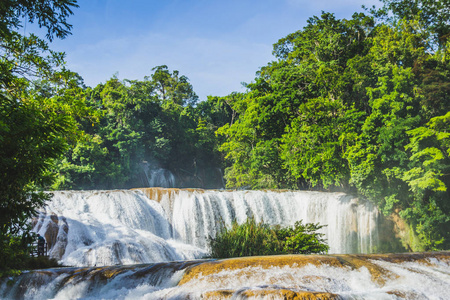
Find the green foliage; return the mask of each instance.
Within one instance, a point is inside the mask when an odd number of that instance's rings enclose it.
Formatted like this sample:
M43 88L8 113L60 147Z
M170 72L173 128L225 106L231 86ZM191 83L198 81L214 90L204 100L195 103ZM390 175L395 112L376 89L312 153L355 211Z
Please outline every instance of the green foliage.
M163 66L158 66L152 69L155 72L152 76L152 80L158 94L161 98L164 104L169 101L178 105L195 105L198 99L198 97L193 90L192 86L188 83L188 79L185 75L180 76L178 71L176 70L171 73L166 65L161 65Z
M36 21L39 27L45 27L47 30L46 38L51 41L55 36L58 38L63 38L70 34L72 26L66 22L66 18L72 14L73 14L72 9L78 7L76 0L44 0L40 1L28 0L4 0L0 5L0 35L4 37L10 36L12 30L17 29L21 27L21 19L24 18L28 22L32 23Z
M285 165L289 171L296 179L301 178L308 180L312 186L321 185L325 188L332 186L341 186L345 185L349 177L349 173L347 164L342 154L347 145L352 142L353 133L356 131L361 114L353 109L346 109L337 101L330 101L327 99L310 99L306 105L302 105L300 109L304 109L310 111L307 118L305 113L300 117L292 121L291 126L283 136L281 157ZM329 111L334 111L334 114L329 114Z
M423 193L423 191L429 189L435 192L446 191L449 182L450 164L450 132L447 131L450 129L450 111L445 115L432 118L424 127L418 127L407 132L410 137L410 143L404 147L406 150L410 150L412 154L409 159L412 163L412 168L404 173L402 179L408 183L412 191L416 193Z
M55 160L61 157L67 151L69 141L76 140L81 134L78 129L77 118L83 117L88 118L89 114L83 101L74 96L73 91L77 91L80 79L77 75L61 67L64 54L51 51L46 42L33 35L23 36L14 31L22 27L21 20L23 16L30 22L36 20L39 26L44 27L48 30L47 39L51 41L54 36L62 38L69 34L70 25L66 24L66 18L72 13L71 8L76 6L76 1L71 0L53 1L23 1L7 0L0 3L0 189L0 271L2 275L17 274L19 269L25 267L28 257L31 238L29 220L48 198L49 194L38 191L50 187L55 175L51 170ZM33 84L28 80L32 78L37 81Z
M225 125L216 132L225 139L220 146L230 164L225 173L228 187L336 189L359 194L372 200L386 216L396 210L408 222L420 237L423 249L448 249L450 241L449 172L448 164L450 69L448 31L448 1L434 1L385 0L382 10L372 11L374 15L354 14L351 19L338 20L332 14L324 13L319 17L311 17L304 28L281 39L274 46L274 54L277 59L261 69L254 82L247 85L248 91L238 97L229 96L232 109L237 112L235 121Z
M25 267L26 270L43 269L48 268L52 268L63 267L57 260L53 258L49 258L48 256L38 256L36 257L31 257L29 258Z
M60 174L59 179L53 187L57 189L101 189L143 187L147 185L144 169L148 167L168 169L177 176L179 187L218 187L222 180L216 169L221 168L221 156L217 149L217 140L213 131L229 121L231 111L217 98L211 98L194 107L197 97L188 81L187 77L180 75L178 71L171 72L166 65L153 68L154 74L141 80L125 80L121 81L114 77L92 89L88 88L81 91L78 96L84 99L99 118L99 122L82 122L82 127L87 134L73 145L64 159L59 161L56 168Z
M282 247L276 236L275 231L270 228L267 224L257 223L253 218L249 218L246 222L240 225L234 220L230 229L224 226L221 232L214 238L210 240L211 256L215 258L241 257L245 256L266 255L270 255L277 254L282 248Z
M0 249L1 253L0 258L0 278L6 276L16 275L20 274L20 270L22 270L26 268L30 259L30 255L31 251L29 244L32 241L29 235L24 235L20 236L16 233L17 234L10 233L6 233L3 229L6 227L4 226L1 233L0 238ZM15 224L17 227L18 225L16 222ZM22 227L26 226L22 224Z
M407 183L414 196L412 199L413 205L402 212L404 217L416 226L419 237L424 245L425 249L435 250L449 247L448 233L450 230L450 205L448 200L450 196L450 112L442 116L434 117L424 126L413 129L407 132L409 136L409 143L405 147L411 155L409 158L410 164L410 168L399 174L402 180Z
M335 189L358 193L376 203L384 215L397 211L416 232L425 250L448 249L450 245L450 141L450 53L448 0L436 1L382 0L384 6L380 10L371 9L372 15L354 14L351 19L338 19L330 12L310 18L305 27L279 40L273 47L276 60L261 68L245 93L233 93L224 97L210 97L200 103L187 77L163 65L152 68L153 74L141 80L120 80L115 77L93 88L86 88L80 76L63 68L64 54L51 51L45 41L34 35L22 36L18 33L23 18L47 29L47 40L66 37L72 28L65 20L77 5L75 0L16 1L6 0L0 2L0 183L0 236L1 272L11 273L27 259L28 220L50 195L38 191L47 188L63 189L126 188L144 186L143 166L168 169L177 176L179 187L215 187L222 180L216 169L224 167L228 187ZM236 223L211 242L221 241L214 256L286 253L326 252L318 225L297 223L293 228L273 228L250 219L242 227Z
M227 137L221 149L227 153L227 157L232 160L232 166L226 171L227 183L230 187L250 186L254 188L271 188L309 186L327 187L331 185L344 186L349 175L348 167L343 156L344 151L355 135L355 131L360 125L364 113L357 110L360 106L364 107L367 97L360 92L354 93L353 79L355 71L347 66L347 61L364 55L370 45L368 41L374 22L372 18L356 13L351 20L337 20L332 14L324 13L320 18L316 17L310 18L305 29L289 35L274 45L274 54L280 59L262 68L255 83L247 85L249 92L233 102L233 108L239 112L239 118L232 124L220 129L218 133Z
M408 20L412 20L418 18L428 30L436 36L435 41L441 45L445 45L445 41L449 39L450 35L450 26L448 22L450 18L450 0L380 0L384 5L381 9L372 11L378 16L387 18L389 17L400 18L404 18ZM392 15L388 13L392 11Z
M31 246L36 240L35 234L29 232L29 227L26 232L20 235L11 235L8 237L2 237L0 241L1 243L2 254L0 257L0 278L13 275L19 275L22 270L38 269L43 268L60 267L56 259L52 259L48 257L44 256L32 257L31 254L33 251L33 246Z
M301 254L326 253L329 248L322 238L323 234L317 233L323 226L316 224L312 224L308 223L304 225L299 220L293 227L281 228L279 227L273 228L263 222L257 223L254 218L250 218L240 225L234 220L228 229L225 225L215 238L210 239L211 256L215 258L222 258L265 255L290 254Z
M278 240L284 241L283 253L292 254L302 254L325 253L330 249L326 242L323 238L324 234L316 232L325 226L323 225L309 223L303 224L301 219L300 221L297 221L293 227L281 228L275 229Z

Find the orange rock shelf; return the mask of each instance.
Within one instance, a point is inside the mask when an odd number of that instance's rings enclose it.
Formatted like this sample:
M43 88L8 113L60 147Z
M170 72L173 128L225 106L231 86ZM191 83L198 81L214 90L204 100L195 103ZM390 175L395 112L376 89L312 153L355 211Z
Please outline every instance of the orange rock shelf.
M235 258L212 261L208 261L197 265L193 265L187 268L183 277L178 285L192 285L205 279L215 277L215 280L223 280L227 275L218 276L217 274L223 271L234 271L229 273L236 277L246 278L250 278L255 275L254 271L256 268L269 269L275 267L282 267L300 268L309 265L318 266L328 266L336 268L344 268L352 270L356 270L365 267L369 272L373 282L380 286L384 286L386 281L396 279L397 275L373 262L378 261L393 263L414 262L425 264L429 264L429 258L435 258L443 262L450 263L450 251L444 251L442 252L418 253L392 254L376 254L366 255L362 254L352 255L288 255ZM290 289L282 287L276 288L269 286L266 288L252 288L241 291L237 291L230 289L214 289L202 293L202 299L229 299L237 293L243 298L274 299L341 299L339 295L325 291L307 291L296 289ZM311 280L322 280L319 278L311 278ZM391 294L397 293L392 290ZM306 280L307 276L302 279Z

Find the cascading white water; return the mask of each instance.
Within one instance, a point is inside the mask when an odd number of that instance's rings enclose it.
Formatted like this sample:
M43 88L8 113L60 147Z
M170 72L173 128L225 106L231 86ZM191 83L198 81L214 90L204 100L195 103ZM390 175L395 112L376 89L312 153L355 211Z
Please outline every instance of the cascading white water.
M295 191L222 191L200 190L150 189L145 192L138 190L90 191L67 191L53 192L54 196L36 220L34 231L44 235L51 246L50 256L60 259L63 264L74 266L93 266L158 262L199 258L208 254L207 243L209 237L214 237L222 225L230 225L235 218L240 223L252 216L258 221L285 226L293 225L298 220L326 225L322 230L330 246L330 253L370 253L378 244L378 212L369 202L359 203L357 199L345 194Z
M176 186L175 176L168 170L164 169L152 169L147 172L149 187L157 187L172 188Z
M206 248L208 235L214 237L223 222L228 227L235 218L239 224L253 216L257 222L262 221L271 225L292 226L297 220L302 220L306 223L317 223L327 226L322 230L330 246L330 253L370 253L374 247L378 245L378 234L377 229L378 211L369 202L359 203L357 199L343 193L332 193L289 191L284 192L270 191L210 191L194 192L181 190L171 203L169 220L173 226L175 238L202 248ZM164 205L168 199L163 198L160 202Z
M180 260L196 258L205 255L205 250L186 244L180 243L171 239L172 233L171 226L162 207L158 202L148 199L142 192L122 190L113 191L55 192L52 199L38 217L34 230L45 236L51 245L49 253L51 257L57 257L64 265L79 266L96 266ZM54 243L50 242L48 236L56 236Z
M176 186L176 182L175 177L172 172L166 169L160 168L151 168L147 162L142 162L141 165L142 169L142 173L144 177L142 181L143 186L151 187L155 187L172 188Z
M67 268L36 271L23 274L8 284L6 280L0 281L0 299L215 299L383 299L447 299L450 286L450 252L445 252L379 255L334 255L321 256L317 255L277 256L233 259L218 261L200 261L172 262L144 265L83 268Z

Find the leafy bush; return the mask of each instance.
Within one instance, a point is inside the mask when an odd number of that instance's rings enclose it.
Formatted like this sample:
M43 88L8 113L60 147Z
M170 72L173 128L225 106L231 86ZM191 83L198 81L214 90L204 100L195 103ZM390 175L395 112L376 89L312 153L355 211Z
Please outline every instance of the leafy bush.
M279 240L283 241L283 253L290 254L302 254L323 253L327 253L329 247L326 242L323 238L324 234L316 232L325 226L322 225L311 223L302 224L302 220L295 222L294 227L281 228L276 230L277 234Z
M36 238L31 234L23 234L22 237L12 236L9 239L9 243L5 244L6 239L4 238L0 240L3 251L0 257L0 278L18 275L24 270L43 269L47 268L62 267L56 259L45 256L32 257L33 247L32 242Z
M25 267L29 270L38 269L55 268L64 266L60 264L57 259L48 257L46 256L39 256L37 257L31 257L28 261Z
M215 238L210 238L209 243L212 257L221 258L266 255L289 254L299 254L326 253L329 247L323 238L323 234L315 232L323 227L322 225L310 223L303 225L301 221L296 222L294 227L281 228L278 226L272 227L262 222L257 223L254 218L248 218L244 224L238 224L236 220L232 222L231 228L224 227Z

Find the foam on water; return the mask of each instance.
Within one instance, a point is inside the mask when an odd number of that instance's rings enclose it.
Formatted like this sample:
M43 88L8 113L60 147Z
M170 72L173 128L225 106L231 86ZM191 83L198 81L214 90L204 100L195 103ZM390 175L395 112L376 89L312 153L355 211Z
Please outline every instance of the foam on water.
M258 221L285 226L292 225L299 220L327 225L322 230L330 246L330 253L352 253L371 252L378 244L378 211L370 204L341 193L253 191L219 191L164 189L143 190L87 191L55 191L52 199L35 220L34 231L45 236L50 246L50 255L59 259L64 265L81 266L85 268L67 268L24 273L14 280L12 286L0 281L0 299L194 299L224 297L236 299L269 299L283 299L283 292L298 293L327 293L346 299L446 299L450 287L449 254L373 255L287 256L239 260L244 265L233 268L216 266L229 264L229 260L220 262L194 260L208 255L207 242L209 236L214 237L223 225L230 225L234 219L241 223L252 216ZM206 266L213 272L195 272ZM293 260L297 263L286 263Z
M341 299L447 299L450 288L450 253L437 253L435 259L433 253L423 254L430 257L424 260L414 260L407 254L402 257L396 254L395 263L390 262L389 255L382 258L369 256L357 257L363 265L359 267L353 267L346 264L339 265L327 264L327 256L314 257L310 259L310 263L298 265L277 265L277 260L273 259L273 266L263 267L253 263L246 267L230 269L217 268L211 273L204 274L200 273L186 281L182 281L187 269L205 264L214 264L214 261L196 261L163 263L146 265L80 269L73 268L31 272L20 276L12 286L1 285L0 297L6 299L181 299L201 299L208 298L213 299L225 291L234 299L247 299L248 291L252 295L251 299L283 299L282 295L276 291L291 291L295 293L327 293L335 295ZM350 261L355 257L339 256L339 260ZM365 266L378 265L377 271Z
M121 267L114 267L81 269L71 268L50 270L43 272L39 271L21 275L10 287L6 283L2 283L0 295L2 299L109 299L133 299L129 295L148 295L161 290L175 286L181 278L182 274L179 270L190 264L188 263L171 263Z
M143 193L135 191L98 191L94 192L55 192L52 200L41 214L35 227L35 231L47 237L49 233L49 224L58 216L57 227L57 237L49 252L52 257L59 258L64 265L77 266L95 266L142 263L191 259L206 255L205 250L189 245L181 245L178 241L171 241L172 231L171 226L160 204L145 197Z

